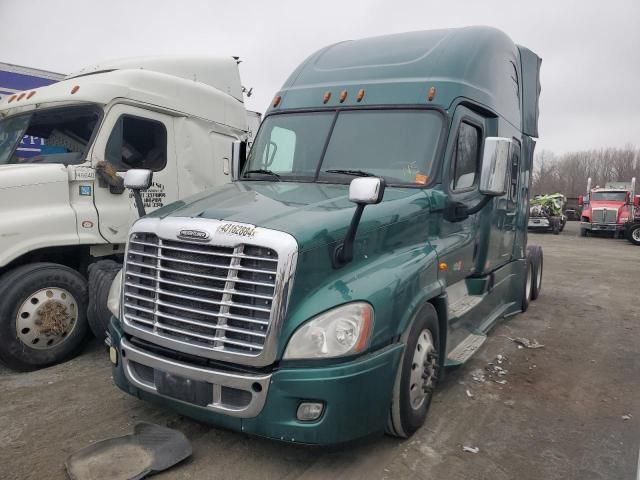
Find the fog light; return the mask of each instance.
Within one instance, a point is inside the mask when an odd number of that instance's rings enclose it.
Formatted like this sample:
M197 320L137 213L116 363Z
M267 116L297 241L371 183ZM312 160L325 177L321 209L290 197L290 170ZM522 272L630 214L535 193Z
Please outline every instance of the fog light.
M314 402L303 402L298 406L297 413L297 419L301 421L311 421L316 420L322 415L324 405L322 403Z
M111 364L117 365L118 356L117 351L112 345L109 349L109 351L110 361L113 363Z

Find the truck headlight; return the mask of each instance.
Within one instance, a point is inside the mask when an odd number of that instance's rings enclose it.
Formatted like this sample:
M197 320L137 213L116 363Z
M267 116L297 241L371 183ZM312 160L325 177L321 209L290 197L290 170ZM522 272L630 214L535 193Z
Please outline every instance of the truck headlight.
M334 308L311 319L302 325L291 337L284 353L284 359L307 359L339 357L359 353L365 350L368 345L373 325L373 308L366 302L355 302Z
M119 319L120 311L120 302L122 282L122 269L115 276L108 293L107 306L109 310L115 317Z

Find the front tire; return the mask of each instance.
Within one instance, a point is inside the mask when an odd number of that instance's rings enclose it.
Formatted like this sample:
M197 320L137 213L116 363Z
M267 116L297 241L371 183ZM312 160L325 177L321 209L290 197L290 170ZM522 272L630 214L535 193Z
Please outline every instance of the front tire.
M431 304L427 304L403 336L405 348L395 381L386 433L397 437L408 438L419 428L424 424L438 380L444 360L444 353L440 347L440 342L437 313Z
M531 247L531 251L533 263L534 270L533 271L533 277L531 293L531 300L535 300L539 297L541 289L542 284L543 264L543 254L542 247L536 245Z
M87 316L89 327L96 338L102 341L106 338L106 333L110 319L112 315L107 306L109 291L115 277L122 267L121 263L111 260L101 260L90 265L88 275L88 293L89 297L88 302Z
M527 311L532 298L534 271L535 270L533 256L530 248L528 250L525 261L526 263L526 267L523 284L522 295L521 310L523 313Z
M66 360L78 352L88 331L86 316L87 300L87 288L85 279L77 272L65 266L51 263L35 263L18 267L4 274L0 280L0 362L15 370L24 371L42 368Z
M640 223L638 223L630 228L628 232L628 239L632 244L636 245L640 245Z

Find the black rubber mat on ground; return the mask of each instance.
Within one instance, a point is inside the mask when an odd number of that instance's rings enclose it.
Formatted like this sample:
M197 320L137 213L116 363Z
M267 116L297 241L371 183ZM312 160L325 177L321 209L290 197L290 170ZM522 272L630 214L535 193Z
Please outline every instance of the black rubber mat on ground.
M150 423L140 422L135 425L133 433L125 436L108 439L98 442L70 456L65 465L71 480L134 480L141 479L150 474L164 470L178 463L191 455L192 449L188 440L181 432Z

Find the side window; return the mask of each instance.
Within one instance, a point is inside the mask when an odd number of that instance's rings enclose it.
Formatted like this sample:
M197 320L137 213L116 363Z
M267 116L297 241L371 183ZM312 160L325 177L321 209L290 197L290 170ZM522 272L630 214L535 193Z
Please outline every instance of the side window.
M271 132L269 143L264 151L262 162L266 168L275 172L289 172L293 171L293 163L295 155L296 139L296 133L292 130L279 127L274 127Z
M142 168L157 171L161 170L165 167L167 160L167 132L164 124L158 121L137 117L123 115L118 119L110 136L106 148L106 160L110 163L119 171L124 171L134 168Z
M457 190L464 189L474 186L479 166L479 152L481 132L478 128L467 123L461 122L453 155L453 172L451 184L451 190Z
M515 143L512 150L511 167L510 195L510 200L515 201L517 200L517 191L519 172L520 148L519 144Z

